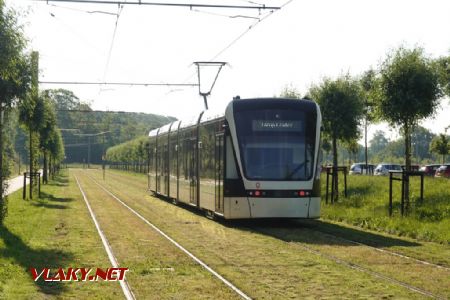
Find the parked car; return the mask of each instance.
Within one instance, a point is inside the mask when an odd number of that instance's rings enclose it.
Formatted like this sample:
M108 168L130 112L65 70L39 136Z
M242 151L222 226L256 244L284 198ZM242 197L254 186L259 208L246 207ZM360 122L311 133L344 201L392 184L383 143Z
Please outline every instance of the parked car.
M450 178L450 164L445 164L443 165L442 165L436 170L435 177L443 177Z
M366 164L364 163L355 163L353 164L352 164L349 171L349 175L354 175L371 174L375 168L375 165L371 164L368 164L367 167L368 167L366 170Z
M418 170L424 172L424 175L429 176L435 176L436 170L442 165L438 164L432 164L428 165L425 165Z
M383 163L379 163L381 164L378 164L374 171L374 175L388 175L389 173L389 171L402 171L402 169L401 165L397 164Z

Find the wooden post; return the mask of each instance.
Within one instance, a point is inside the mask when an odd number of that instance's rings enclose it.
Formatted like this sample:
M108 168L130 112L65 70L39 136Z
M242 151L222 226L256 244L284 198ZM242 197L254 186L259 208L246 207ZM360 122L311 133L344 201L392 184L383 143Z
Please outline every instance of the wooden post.
M345 167L343 168L344 172L344 192L346 198L347 196L347 167Z
M23 189L23 199L27 198L26 197L26 182L27 172L24 172Z
M389 215L391 218L392 214L392 210L393 208L392 201L392 185L393 177L393 173L390 173L389 176L390 176L389 183Z
M329 170L327 166L326 169L326 204L328 204L328 196L329 180Z
M424 182L424 175L423 173L420 175L421 179L421 187L420 196L421 202L423 202L423 198Z
M403 172L401 178L402 178L401 183L401 214L403 217L404 213L404 202L405 186L405 175Z

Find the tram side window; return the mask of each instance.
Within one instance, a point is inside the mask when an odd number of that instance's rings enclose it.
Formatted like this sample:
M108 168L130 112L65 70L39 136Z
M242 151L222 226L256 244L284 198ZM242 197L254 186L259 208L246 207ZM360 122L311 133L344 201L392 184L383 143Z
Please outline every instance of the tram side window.
M233 151L232 143L231 138L228 134L226 137L226 173L225 175L227 179L239 179L238 171L237 170L236 163Z

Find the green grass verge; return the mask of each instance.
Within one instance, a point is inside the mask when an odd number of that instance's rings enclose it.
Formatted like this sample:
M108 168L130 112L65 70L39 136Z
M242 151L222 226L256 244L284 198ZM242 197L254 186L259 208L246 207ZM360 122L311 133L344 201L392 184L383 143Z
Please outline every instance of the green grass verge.
M389 178L374 176L347 176L348 198L340 194L339 202L332 204L322 204L322 218L345 223L361 227L426 241L432 241L446 244L450 244L450 196L450 180L443 178L425 178L424 185L424 201L420 202L420 178L412 178L410 183L411 189L411 207L406 216L400 216L400 201L401 187L399 182L393 182L393 215L389 218ZM326 177L322 176L322 198L325 199ZM343 178L341 174L340 179L340 192L343 192Z
M3 225L0 225L0 299L23 299L74 298L103 298L120 297L122 293L118 282L46 282L42 280L34 282L31 275L30 268L51 268L53 272L58 268L93 268L97 267L104 268L110 266L106 253L101 245L101 241L75 184L69 182L68 176L63 174L57 177L47 185L43 186L40 199L22 200L22 190L18 191L9 196L8 214Z

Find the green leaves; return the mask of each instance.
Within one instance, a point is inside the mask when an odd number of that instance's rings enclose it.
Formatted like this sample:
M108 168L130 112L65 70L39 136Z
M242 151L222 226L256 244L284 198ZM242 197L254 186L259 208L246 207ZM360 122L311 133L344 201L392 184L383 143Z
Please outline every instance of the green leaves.
M319 104L322 114L322 121L325 133L332 138L344 141L351 141L359 136L358 128L363 112L363 96L358 82L348 75L345 75L333 80L326 77L321 84L311 87L309 93L314 100Z
M438 101L442 94L438 84L438 74L432 64L432 60L425 56L422 48L416 48L411 50L401 47L388 55L387 59L381 64L380 73L379 86L377 103L380 113L380 118L393 125L402 126L406 125L410 127L422 119L431 116L434 112L438 104Z
M30 64L30 60L25 53L26 41L23 35L22 28L18 24L16 13L12 10L5 7L3 0L0 0L0 86L0 103L6 106L12 105L17 98L22 98L26 93L29 87L31 81Z
M450 151L450 140L448 136L444 134L439 134L439 135L433 138L430 144L430 151L437 154L442 155L442 163L445 163L445 157Z

